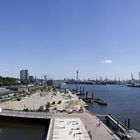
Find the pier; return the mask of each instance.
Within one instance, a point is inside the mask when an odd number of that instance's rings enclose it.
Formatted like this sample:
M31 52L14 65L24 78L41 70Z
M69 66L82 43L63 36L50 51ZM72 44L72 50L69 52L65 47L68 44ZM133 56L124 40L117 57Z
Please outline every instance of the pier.
M106 121L107 125L112 127L115 131L116 134L122 139L127 140L131 140L132 138L132 136L128 128L126 127L114 117L110 114L106 116Z

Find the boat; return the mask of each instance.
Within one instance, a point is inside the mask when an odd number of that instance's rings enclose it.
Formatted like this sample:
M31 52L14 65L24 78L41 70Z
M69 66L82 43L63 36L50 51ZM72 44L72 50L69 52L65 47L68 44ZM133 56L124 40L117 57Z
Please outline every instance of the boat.
M97 104L106 106L107 104L108 103L98 98L95 98L95 101Z
M83 98L83 101L87 103L93 103L94 101L94 99L92 97L88 96L87 98Z
M131 87L133 87L140 88L140 84L129 84L126 86Z

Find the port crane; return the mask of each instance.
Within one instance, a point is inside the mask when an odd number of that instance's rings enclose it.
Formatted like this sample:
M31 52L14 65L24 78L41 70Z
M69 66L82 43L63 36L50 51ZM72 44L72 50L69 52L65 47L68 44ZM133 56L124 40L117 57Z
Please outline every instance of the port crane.
M140 80L140 71L139 73L139 82Z
M135 80L132 73L131 74L131 79L134 83Z

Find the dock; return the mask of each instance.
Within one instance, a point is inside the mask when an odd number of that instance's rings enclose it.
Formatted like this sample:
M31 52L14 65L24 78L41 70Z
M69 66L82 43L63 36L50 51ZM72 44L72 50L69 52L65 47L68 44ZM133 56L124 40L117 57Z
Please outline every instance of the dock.
M109 124L111 120L119 129L119 131L121 131L125 133L128 132L128 128L126 127L114 117L110 114L106 116L106 120L107 124Z
M110 114L106 116L106 121L107 125L112 127L114 130L117 136L121 138L119 139L126 140L140 140L140 133L135 130L131 129L133 130L130 130L119 121L114 117Z

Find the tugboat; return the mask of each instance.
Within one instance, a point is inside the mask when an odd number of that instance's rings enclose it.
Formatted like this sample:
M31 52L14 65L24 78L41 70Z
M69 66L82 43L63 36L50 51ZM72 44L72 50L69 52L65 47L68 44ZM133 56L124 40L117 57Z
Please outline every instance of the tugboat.
M95 102L100 105L106 106L107 104L108 103L98 98L95 98Z

